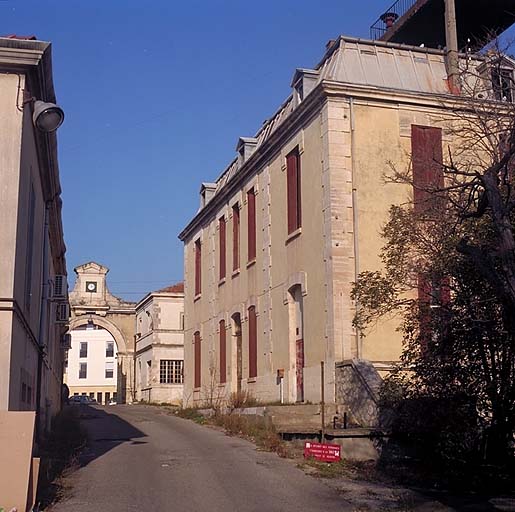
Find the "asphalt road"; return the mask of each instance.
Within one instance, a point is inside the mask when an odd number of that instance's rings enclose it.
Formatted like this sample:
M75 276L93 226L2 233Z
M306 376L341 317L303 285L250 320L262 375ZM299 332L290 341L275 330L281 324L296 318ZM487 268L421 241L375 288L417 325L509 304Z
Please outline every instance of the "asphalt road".
M113 512L146 511L215 512L230 511L241 512L338 511L355 510L338 493L319 480L306 475L291 463L273 454L259 451L249 442L168 414L158 407L137 406L85 407L86 417L82 420L90 434L90 446L83 455L82 466L69 479L72 488L70 497L52 508L52 512Z

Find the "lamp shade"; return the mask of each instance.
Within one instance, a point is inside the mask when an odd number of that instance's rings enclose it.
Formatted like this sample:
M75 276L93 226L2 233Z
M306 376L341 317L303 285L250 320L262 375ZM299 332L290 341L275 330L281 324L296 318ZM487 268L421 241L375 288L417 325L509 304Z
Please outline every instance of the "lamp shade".
M53 132L61 125L64 120L64 112L60 107L53 103L49 103L38 100L34 102L33 119L34 126L44 132Z

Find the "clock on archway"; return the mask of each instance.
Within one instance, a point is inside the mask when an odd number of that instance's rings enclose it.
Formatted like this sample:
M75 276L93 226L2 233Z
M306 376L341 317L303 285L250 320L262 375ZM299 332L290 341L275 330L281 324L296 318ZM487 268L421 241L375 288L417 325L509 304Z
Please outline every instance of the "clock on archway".
M97 291L97 283L92 281L87 281L86 284L86 291L92 293L98 292Z

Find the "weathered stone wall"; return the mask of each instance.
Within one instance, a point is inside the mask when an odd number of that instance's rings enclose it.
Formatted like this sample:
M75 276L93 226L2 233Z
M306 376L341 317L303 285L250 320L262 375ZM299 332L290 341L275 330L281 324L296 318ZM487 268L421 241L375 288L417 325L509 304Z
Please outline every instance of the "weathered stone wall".
M336 401L361 427L379 427L379 413L378 406L380 389L382 380L377 371L370 361L354 359L336 365Z

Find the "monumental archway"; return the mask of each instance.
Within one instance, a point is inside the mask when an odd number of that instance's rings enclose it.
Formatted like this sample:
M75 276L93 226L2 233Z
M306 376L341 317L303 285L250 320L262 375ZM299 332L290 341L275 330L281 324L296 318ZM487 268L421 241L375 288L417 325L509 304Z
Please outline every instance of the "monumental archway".
M106 277L109 269L95 262L89 262L74 269L77 276L74 288L70 295L71 316L70 331L85 325L92 324L104 329L112 335L117 345L117 390L118 402L132 402L134 395L133 385L134 381L134 345L135 323L135 303L125 301L111 294L107 288Z

